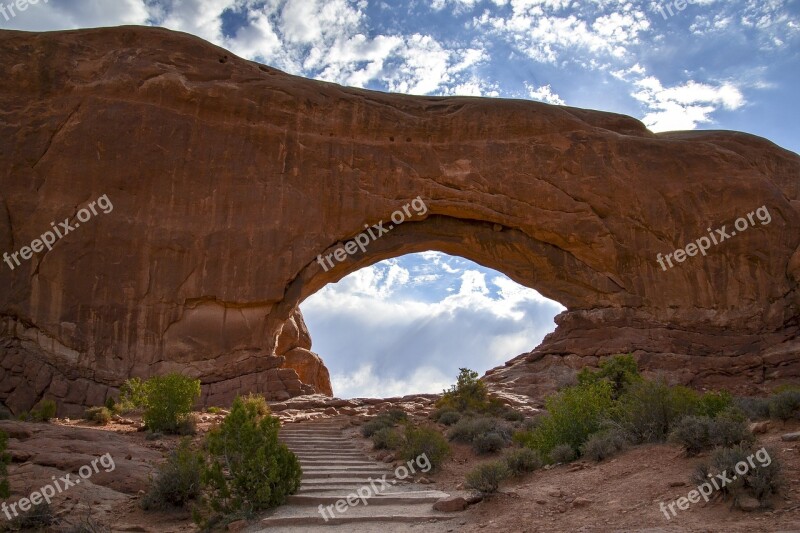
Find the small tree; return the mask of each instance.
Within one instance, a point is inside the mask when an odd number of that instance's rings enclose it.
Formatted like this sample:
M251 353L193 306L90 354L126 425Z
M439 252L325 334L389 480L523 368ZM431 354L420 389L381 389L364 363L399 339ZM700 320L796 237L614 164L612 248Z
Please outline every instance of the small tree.
M146 383L139 378L134 377L125 381L120 388L120 392L119 401L112 404L114 411L120 413L128 412L140 409L145 409L147 405L147 394Z
M522 432L516 435L515 439L537 451L544 457L548 457L553 449L560 444L567 444L577 453L581 445L588 440L589 436L601 429L601 425L611 410L613 403L610 383L604 380L593 383L569 387L550 397L546 401L547 414L542 416L537 426L529 432Z
M149 489L141 501L141 505L144 510L158 509L165 509L171 507L183 507L200 496L202 488L201 478L204 464L204 459L202 455L192 449L188 439L183 439L177 449L172 452L165 463L158 467L158 472L155 478L151 482Z
M195 402L200 395L200 381L186 377L176 373L154 377L148 380L145 385L146 397L146 407L143 417L144 422L151 431L158 431L170 433L177 433L184 420L190 413Z
M211 461L203 474L204 484L210 489L204 504L215 512L225 515L240 511L251 512L279 506L299 488L302 471L295 455L282 443L278 442L279 420L273 416L260 414L258 403L237 398L233 403L230 413L219 427L210 432L207 439L207 446Z
M591 371L588 367L581 370L577 376L579 384L583 385L596 383L597 381L604 380L608 381L611 385L612 395L614 399L618 399L628 386L634 383L640 382L642 378L639 373L637 364L632 354L625 355L616 355L604 361L599 364L599 370L595 372Z
M405 432L405 442L400 453L404 459L409 461L414 460L421 456L426 456L431 466L431 470L435 471L442 465L444 461L451 453L450 447L446 439L435 429L428 427L415 427L407 424Z
M449 390L443 391L443 395L437 402L438 414L450 410L461 412L470 411L479 412L498 411L504 406L496 400L489 398L487 386L479 378L478 373L466 368L460 368L456 384L451 386Z

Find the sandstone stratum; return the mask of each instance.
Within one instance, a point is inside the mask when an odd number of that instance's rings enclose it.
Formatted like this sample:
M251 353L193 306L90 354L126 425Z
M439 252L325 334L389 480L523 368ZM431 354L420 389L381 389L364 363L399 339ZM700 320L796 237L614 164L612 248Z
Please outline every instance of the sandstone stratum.
M499 393L539 398L582 366L596 364L599 356L632 351L643 369L695 386L753 392L800 377L800 157L761 138L738 132L700 131L654 134L637 120L622 115L515 100L385 94L299 78L235 56L195 37L157 28L125 27L48 33L0 32L0 252L13 254L65 219L75 222L92 201L106 194L113 206L13 269L0 262L0 399L16 414L45 396L56 399L63 416L103 402L127 378L176 371L202 379L204 405L224 403L240 392L259 391L276 401L315 392L331 395L330 379L297 308L301 301L328 283L382 259L431 249L462 256L497 270L568 307L542 345L490 372L486 379ZM419 196L429 208L326 271L316 261ZM655 260L764 205L772 218L666 270Z

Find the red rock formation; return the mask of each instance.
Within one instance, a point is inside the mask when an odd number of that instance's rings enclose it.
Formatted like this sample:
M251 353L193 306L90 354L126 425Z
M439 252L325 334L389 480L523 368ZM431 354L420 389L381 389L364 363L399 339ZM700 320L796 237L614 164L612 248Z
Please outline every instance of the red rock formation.
M62 410L100 401L127 376L178 370L202 378L206 403L252 388L284 396L304 392L299 375L325 389L325 369L289 324L300 301L326 284L384 258L431 249L460 255L501 271L567 306L557 329L538 349L493 372L489 381L510 393L539 394L553 378L606 354L634 350L645 366L700 385L752 379L756 385L798 377L798 318L800 306L800 157L760 138L733 132L652 133L631 117L523 101L400 96L353 89L302 79L238 58L195 37L159 29L133 27L38 34L1 31L0 142L0 251L17 252L50 228L51 221L72 220L101 195L108 195L114 211L96 216L12 271L0 262L0 398L19 411L46 394L60 399ZM666 254L764 205L773 219L663 272L655 254ZM428 209L326 271L316 260L418 196Z

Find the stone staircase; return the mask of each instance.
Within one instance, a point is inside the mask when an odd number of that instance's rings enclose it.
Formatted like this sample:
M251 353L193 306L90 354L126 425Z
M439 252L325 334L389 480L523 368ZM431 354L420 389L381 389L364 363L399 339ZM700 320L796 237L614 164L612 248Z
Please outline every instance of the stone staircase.
M261 521L261 528L249 530L292 533L339 530L335 527L347 523L349 531L369 531L392 530L391 524L412 524L451 519L452 515L433 510L433 503L449 495L414 483L412 474L408 480L397 479L391 465L371 461L352 438L346 437L341 427L343 422L328 421L293 423L281 429L280 438L299 458L303 471L302 481L298 493L290 497L287 504L277 509ZM360 490L365 497L342 512L335 511L337 503ZM320 511L320 505L324 510L325 518Z

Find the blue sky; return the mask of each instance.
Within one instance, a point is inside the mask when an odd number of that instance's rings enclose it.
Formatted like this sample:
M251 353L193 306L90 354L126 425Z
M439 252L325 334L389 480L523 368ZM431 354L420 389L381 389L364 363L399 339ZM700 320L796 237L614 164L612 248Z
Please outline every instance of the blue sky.
M158 25L195 34L245 57L297 74L353 86L411 94L460 95L518 98L624 113L640 119L654 131L689 129L727 129L754 132L796 152L800 151L796 97L800 83L800 0L695 0L678 10L673 1L573 0L53 0L42 1L7 21L0 15L0 27L38 31L127 24ZM399 258L368 267L313 296L302 305L318 351L332 370L336 392L343 396L435 391L450 382L461 365L483 371L533 347L553 326L552 317L561 309L529 290L511 289L508 278L462 259L428 253Z

